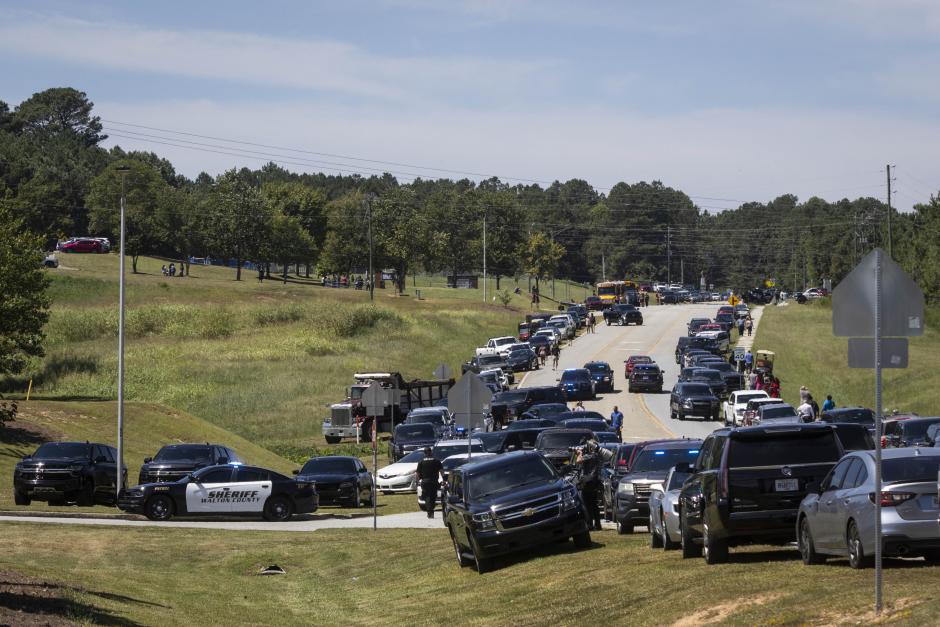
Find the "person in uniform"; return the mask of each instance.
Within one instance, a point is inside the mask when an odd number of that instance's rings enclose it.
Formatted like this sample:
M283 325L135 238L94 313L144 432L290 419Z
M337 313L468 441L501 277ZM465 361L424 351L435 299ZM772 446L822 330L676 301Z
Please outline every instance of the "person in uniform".
M432 456L432 451L431 447L425 447L424 451L425 457L417 464L417 478L421 486L422 493L424 497L426 510L428 518L433 518L439 489L442 466L441 462Z
M578 448L575 459L579 470L579 485L589 520L589 526L596 531L601 531L601 519L598 501L598 493L600 486L600 466L611 458L613 454L609 449L603 448L594 440L589 440L583 446Z

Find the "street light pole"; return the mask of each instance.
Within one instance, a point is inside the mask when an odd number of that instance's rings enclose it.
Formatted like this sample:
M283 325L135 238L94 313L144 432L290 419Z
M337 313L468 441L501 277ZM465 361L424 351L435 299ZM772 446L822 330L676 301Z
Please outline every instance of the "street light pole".
M369 281L370 301L374 301L374 279L375 279L373 267L373 247L372 224L372 204L374 195L371 193L367 195L368 215L368 234L369 256Z
M487 272L486 263L487 259L486 254L486 214L484 211L483 218L483 287L483 300L485 304L487 301L487 294L486 287Z
M126 166L120 166L115 169L121 176L120 217L119 275L119 314L118 345L118 371L117 392L118 396L117 419L117 464L116 501L119 497L123 486L123 446L124 424L124 369L125 335L125 247L126 231L125 208L125 184L126 176L130 169Z

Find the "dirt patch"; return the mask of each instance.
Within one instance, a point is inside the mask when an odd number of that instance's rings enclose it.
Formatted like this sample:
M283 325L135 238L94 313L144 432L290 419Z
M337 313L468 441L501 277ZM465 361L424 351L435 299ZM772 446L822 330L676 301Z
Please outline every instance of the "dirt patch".
M924 601L908 597L904 597L893 601L884 602L884 608L880 616L876 616L873 608L862 613L852 614L844 611L836 612L825 612L811 624L820 625L864 625L903 622L910 617L910 610Z
M737 612L755 605L763 605L782 597L781 593L776 593L756 596L722 603L699 611L685 617L673 623L673 627L695 627L699 625L704 625L720 623L731 617Z
M71 602L63 597L63 591L57 584L30 577L11 571L0 571L0 625L29 626L45 625L57 627L77 624L62 615L63 603L67 604Z

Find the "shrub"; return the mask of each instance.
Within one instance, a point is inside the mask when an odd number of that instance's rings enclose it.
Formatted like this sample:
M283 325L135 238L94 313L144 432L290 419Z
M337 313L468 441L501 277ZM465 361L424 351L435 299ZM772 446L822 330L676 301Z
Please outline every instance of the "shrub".
M253 317L255 323L263 325L295 322L306 318L306 311L304 307L298 304L288 304L279 306L272 308L267 308L256 310Z

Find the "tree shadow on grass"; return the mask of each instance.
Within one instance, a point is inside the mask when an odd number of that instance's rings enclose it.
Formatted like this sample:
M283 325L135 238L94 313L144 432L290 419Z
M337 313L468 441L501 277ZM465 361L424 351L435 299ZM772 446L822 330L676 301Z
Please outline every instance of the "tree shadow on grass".
M567 539L563 541L559 540L512 553L496 557L492 563L492 570L494 571L542 558L567 555L604 548L606 545L593 540L590 547L583 549L577 548L571 540Z

